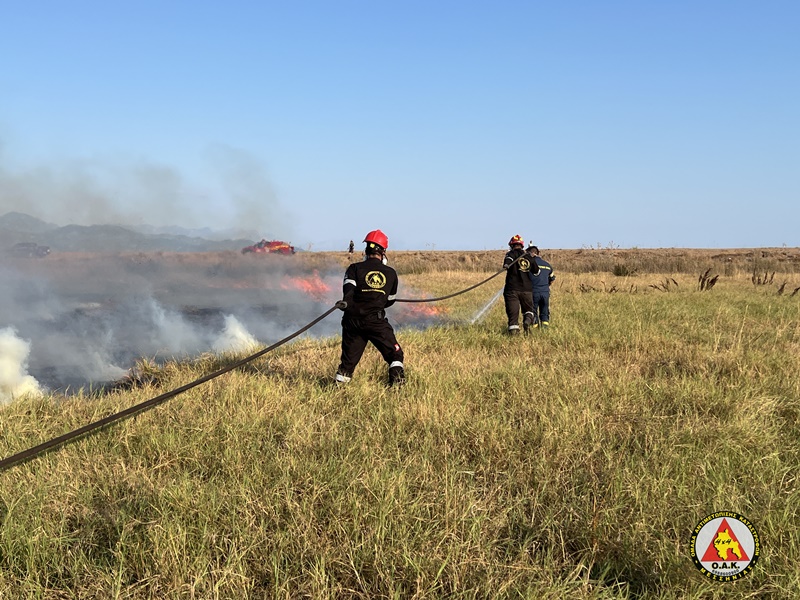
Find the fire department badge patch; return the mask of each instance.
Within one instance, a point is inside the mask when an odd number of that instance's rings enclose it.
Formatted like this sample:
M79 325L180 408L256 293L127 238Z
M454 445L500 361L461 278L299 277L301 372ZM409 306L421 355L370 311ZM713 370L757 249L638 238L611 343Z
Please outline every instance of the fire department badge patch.
M386 277L382 272L378 271L369 271L365 277L366 283L370 288L375 289L379 289L383 288L386 284Z
M760 554L760 540L754 525L746 518L734 512L720 511L704 517L697 525L693 531L691 539L691 553L694 564L706 578L716 581L733 581L741 578L751 572Z

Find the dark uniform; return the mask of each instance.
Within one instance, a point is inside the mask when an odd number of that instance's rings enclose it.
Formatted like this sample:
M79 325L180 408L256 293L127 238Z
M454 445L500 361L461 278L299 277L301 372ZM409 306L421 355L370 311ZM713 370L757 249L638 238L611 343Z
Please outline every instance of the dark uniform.
M343 298L347 305L342 320L342 345L341 360L336 376L336 381L341 382L349 381L366 348L367 342L371 342L379 351L389 366L389 384L402 383L404 379L404 353L396 338L392 327L385 316L385 309L395 303L398 285L397 274L393 268L383 264L382 259L375 257L370 257L363 261L352 263L345 273L343 285Z
M544 328L549 327L550 316L549 303L550 293L549 289L556 277L549 262L543 259L537 254L534 259L539 269L538 273L534 274L531 270L529 274L532 284L532 292L534 312L538 313L538 320Z
M526 331L536 323L536 315L534 311L532 293L532 285L529 273L533 271L538 273L538 267L531 256L520 247L514 247L506 253L503 266L507 270L505 285L503 293L508 323L508 333L513 334L519 333L519 314L521 309L523 315L523 324ZM523 257L511 265L519 256Z

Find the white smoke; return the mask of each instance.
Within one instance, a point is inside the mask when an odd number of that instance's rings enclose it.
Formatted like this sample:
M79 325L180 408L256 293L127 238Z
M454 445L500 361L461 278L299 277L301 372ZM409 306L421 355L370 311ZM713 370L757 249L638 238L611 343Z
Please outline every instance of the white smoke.
M161 363L209 352L245 352L262 343L267 345L290 334L329 308L340 295L341 274L338 268L328 276L312 279L311 284L322 278L331 291L321 297L300 287L285 286L288 280L312 276L297 269L297 263L288 257L252 257L222 254L214 257L189 255L175 257L152 255L146 261L137 256L99 255L88 259L59 256L33 261L13 261L0 252L0 329L12 326L18 337L31 343L23 375L30 374L43 388L54 393L72 394L83 388L101 388L123 379L141 358ZM340 330L338 314L316 325L311 335L333 335Z
M30 351L29 343L17 337L14 329L8 327L0 330L0 404L9 402L14 399L26 395L39 396L43 394L43 390L38 381L27 373L27 362Z
M169 355L176 356L195 352L203 346L202 333L190 324L176 310L168 310L153 298L149 298L143 304L146 312L142 321L148 324L146 328L150 335L156 349Z
M15 261L0 254L0 328L13 327L16 336L30 344L21 354L18 341L11 368L4 369L15 377L4 376L4 381L13 379L15 395L23 380L34 390L34 382L49 392L69 394L86 387L101 388L120 380L143 358L157 363L199 355L210 350L219 353L244 353L262 344L268 345L293 333L330 308L341 296L341 269L337 264L311 274L290 257L255 257L229 254L162 256L99 255L88 258L56 255L35 261ZM424 327L441 321L440 313L416 310L419 305L397 305L386 312L395 327ZM308 335L326 337L341 333L340 315L338 311L315 325ZM403 285L403 296L414 291Z
M238 319L232 315L224 316L225 328L213 344L213 350L218 353L233 352L244 352L255 349L259 344L258 340L250 334Z
M88 351L84 359L84 367L81 373L86 379L100 381L114 381L123 378L129 371L109 362L107 356L98 351Z

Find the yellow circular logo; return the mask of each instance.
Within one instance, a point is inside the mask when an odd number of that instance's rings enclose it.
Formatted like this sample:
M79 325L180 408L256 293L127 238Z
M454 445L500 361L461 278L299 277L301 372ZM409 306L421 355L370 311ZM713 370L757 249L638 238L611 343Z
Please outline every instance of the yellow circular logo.
M386 277L382 272L378 271L372 271L367 273L366 278L365 276L366 283L370 288L377 289L383 288L386 284Z
M694 564L704 576L714 581L736 581L751 572L760 555L760 542L758 534L752 522L738 513L727 511L720 511L707 516L700 521L693 531L691 539L691 553Z
M518 263L519 265L519 270L523 272L528 272L530 269L530 263L528 259L523 257L522 259L521 257Z

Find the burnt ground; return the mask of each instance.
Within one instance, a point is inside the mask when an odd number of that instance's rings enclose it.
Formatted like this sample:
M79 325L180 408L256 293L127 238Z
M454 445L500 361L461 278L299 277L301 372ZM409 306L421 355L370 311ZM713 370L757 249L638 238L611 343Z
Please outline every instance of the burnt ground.
M17 337L29 343L28 372L51 390L102 388L127 375L139 358L157 362L213 351L232 316L245 332L264 346L284 338L326 311L340 297L342 273L352 258L344 252L302 252L292 256L248 255L227 251L212 253L56 253L40 258L5 257L0 262L0 330L12 327ZM800 272L800 248L726 249L587 249L541 251L560 272L612 271L620 266L637 273L701 273L708 269L722 273ZM402 251L389 253L390 261L400 274L448 270L491 272L500 268L505 249L481 251ZM399 327L421 327L441 322L447 317L418 310L421 305L403 304L392 310L392 321ZM336 312L304 335L334 336L341 330Z
M196 356L203 353L242 350L229 344L252 338L262 348L293 333L328 310L341 296L342 266L332 257L310 256L296 260L297 256L244 256L235 252L211 253L55 254L42 259L4 259L0 264L0 331L11 327L16 337L30 344L26 372L53 392L73 393L79 389L102 390L127 377L140 359L158 363L172 359ZM423 327L442 320L440 315L418 310L418 306L405 304L393 310L392 321L398 327ZM336 311L304 334L320 338L339 334L341 321Z

